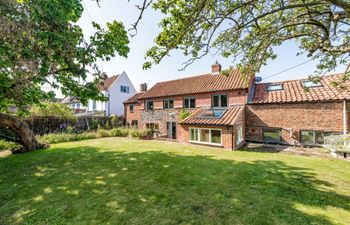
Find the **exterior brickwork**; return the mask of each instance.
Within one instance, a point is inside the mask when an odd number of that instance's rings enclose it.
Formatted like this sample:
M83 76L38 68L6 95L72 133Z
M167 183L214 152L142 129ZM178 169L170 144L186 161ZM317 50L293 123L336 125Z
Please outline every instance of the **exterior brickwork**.
M220 146L214 145L212 146L220 147L225 149L234 149L234 147L232 148L232 143L234 130L232 126L231 127L213 126L196 126L180 125L179 128L179 133L178 140L180 143L184 143L188 144L190 143L200 145L209 145L210 147L210 144L198 143L194 143L189 141L189 128L206 128L219 129L221 130L222 138L222 145Z
M246 132L247 140L258 141L263 141L263 130L267 128L277 128L281 129L282 135L282 142L293 145L300 144L300 130L307 130L331 132L339 133L343 132L343 102L337 101L339 102L292 103L274 104L255 104L246 106Z
M125 104L125 116L126 122L128 125L132 125L133 121L137 121L138 128L142 128L141 122L140 118L141 118L140 108L141 104L139 103L128 103L130 104ZM130 111L130 105L133 105L133 112Z
M228 92L218 92L204 93L193 95L180 96L176 96L161 98L153 98L154 110L145 110L145 101L141 101L140 108L139 127L144 128L147 123L156 123L159 127L160 137L167 137L167 128L166 126L167 122L180 122L179 114L183 107L183 99L186 97L196 97L196 108L205 107L211 107L213 94L228 94L228 105L240 105L245 104L247 96L246 90L236 90ZM170 99L174 100L174 109L163 109L163 99ZM179 139L180 132L181 126L177 124L177 139ZM196 109L186 109L186 111L192 112Z

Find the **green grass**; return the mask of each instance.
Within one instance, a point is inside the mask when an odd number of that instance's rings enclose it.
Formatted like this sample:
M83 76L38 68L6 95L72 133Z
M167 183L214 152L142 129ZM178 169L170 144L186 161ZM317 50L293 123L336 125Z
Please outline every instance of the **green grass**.
M284 154L260 153L239 151L233 152L212 148L182 145L177 143L156 141L145 141L122 138L104 138L51 145L51 149L0 158L0 224L187 224L350 224L350 163L342 160L296 156Z

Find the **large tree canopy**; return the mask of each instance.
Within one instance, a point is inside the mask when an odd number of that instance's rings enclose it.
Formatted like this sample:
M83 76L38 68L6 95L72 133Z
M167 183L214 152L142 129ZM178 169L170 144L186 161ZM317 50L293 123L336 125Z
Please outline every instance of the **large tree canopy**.
M29 106L51 96L41 90L41 86L47 84L53 87L61 87L63 94L77 96L84 103L89 99L103 99L99 92L97 87L101 77L96 64L97 59L108 60L117 54L126 57L129 51L127 34L122 23L114 21L107 24L107 29L103 29L97 24L93 22L96 32L93 36L84 38L82 30L76 23L81 16L83 11L81 0L1 0L0 5L0 94L0 111L6 111L9 105L14 105L24 110ZM90 73L93 77L92 81L86 83L86 78Z
M46 99L52 99L51 93L45 93L41 88L44 84L53 87L60 87L64 94L78 97L82 103L87 103L88 99L104 100L98 89L102 76L96 64L97 59L107 60L116 55L126 57L129 51L127 33L122 23L114 21L107 24L107 29L103 28L97 24L93 23L96 32L93 36L84 38L82 30L76 23L82 15L83 9L81 0L0 0L0 19L1 23L0 30L0 126L15 133L19 141L24 147L24 151L32 150L40 147L33 134L23 123L8 113L9 106L16 106L19 112L27 111L30 105L37 104ZM89 74L93 77L87 81Z
M273 48L288 40L294 40L298 45L301 51L308 53L308 56L320 61L317 72L328 72L340 64L348 64L350 49L350 2L346 0L222 0L195 0L191 1L185 0L145 0L144 4L140 6L141 12L141 17L144 9L150 6L166 15L160 23L162 30L155 40L156 45L147 52L148 61L144 64L144 68L149 68L153 64L157 64L174 49L180 49L189 59L185 64L185 66L209 53L211 48L225 57L230 57L244 71L249 73L258 71L268 60L276 57Z

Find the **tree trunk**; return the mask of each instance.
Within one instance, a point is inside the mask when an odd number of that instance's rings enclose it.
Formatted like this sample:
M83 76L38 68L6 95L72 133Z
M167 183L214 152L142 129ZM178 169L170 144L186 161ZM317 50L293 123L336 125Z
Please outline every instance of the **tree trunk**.
M29 128L26 122L22 121L19 119L13 116L6 114L0 113L0 127L2 127L11 131L16 134L16 138L15 142L16 142L22 145L22 146L23 147L12 152L15 153L19 153L26 152L38 149L43 147L43 145L39 144L34 134Z

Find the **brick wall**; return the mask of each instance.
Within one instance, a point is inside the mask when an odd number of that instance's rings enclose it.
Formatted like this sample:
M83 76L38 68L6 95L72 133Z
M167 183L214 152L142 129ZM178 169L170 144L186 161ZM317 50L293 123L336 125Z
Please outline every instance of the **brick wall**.
M141 100L140 106L139 125L142 128L146 126L146 123L154 123L158 124L161 137L164 137L167 135L166 122L180 122L179 113L183 107L183 99L187 96L196 98L196 108L205 107L211 107L212 95L215 94L228 94L229 100L229 105L245 104L247 96L246 90L233 90L235 91L223 92L216 92L196 94L192 95L176 96L160 98L153 98L154 110L145 110L145 101ZM163 109L163 99L174 99L174 109ZM177 124L177 139L179 139L180 131L181 127ZM185 109L188 111L192 112L196 109Z
M178 141L181 143L190 143L189 138L189 128L207 128L220 129L222 134L222 146L220 147L227 149L232 149L232 141L234 129L232 126L195 126L183 125L179 125L178 134ZM206 145L210 146L210 144L200 143L197 144L200 145Z
M159 98L154 98L152 99L154 103L154 109L163 109L163 100L166 99L173 99L174 101L174 108L177 109L181 109L183 106L183 99L186 97L195 97L196 99L196 107L211 107L212 99L212 95L215 94L228 94L229 100L229 105L239 105L244 104L246 103L247 95L247 90L232 90L234 91L222 92L214 92L197 94L189 95L178 96L174 96ZM144 100L142 100L141 103L141 109L145 108Z
M234 150L240 148L245 142L243 141L237 145L236 142L237 129L238 127L242 127L243 131L243 139L245 139L245 114L243 110L242 112L237 118L234 126L208 126L204 125L200 126L196 125L179 125L178 128L178 138L179 142L184 143L190 143L189 138L190 132L189 134L189 129L190 127L197 128L207 128L220 129L222 133L222 147L226 149ZM201 145L205 145L207 144L203 144Z
M142 128L141 121L141 117L140 110L141 104L139 103L135 103L131 104L126 104L124 105L125 109L125 115L126 123L130 125L131 125L133 120L137 120L138 122L138 128ZM132 112L130 112L130 105L133 105L134 107L134 111Z
M300 140L300 130L313 130L318 131L341 132L343 131L343 102L318 102L316 103L295 103L273 104L263 104L247 105L246 110L246 136L248 140L258 141L262 141L262 135L263 129L268 127L277 128L281 128L282 132L282 142L290 144L299 144Z

